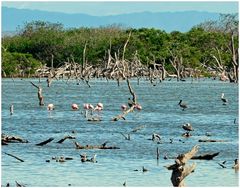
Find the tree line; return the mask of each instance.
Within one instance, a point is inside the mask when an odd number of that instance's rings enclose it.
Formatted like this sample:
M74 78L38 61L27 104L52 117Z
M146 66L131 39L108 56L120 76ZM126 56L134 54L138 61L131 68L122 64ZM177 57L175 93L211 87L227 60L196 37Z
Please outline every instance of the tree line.
M19 28L17 34L13 36L6 36L2 37L2 73L3 77L30 76L34 75L35 71L45 65L49 67L59 67L65 62L73 61L81 65L85 63L95 66L103 66L108 62L109 50L113 58L115 54L124 54L124 57L130 61L137 57L142 64L150 67L154 64L161 64L170 75L176 75L178 79L186 76L186 70L195 70L199 75L206 76L222 76L222 78L229 78L231 81L238 82L238 14L222 14L218 21L207 21L201 24L195 26L189 31L184 33L177 31L168 33L163 30L152 28L141 28L137 29L131 28L125 28L118 25L112 25L104 27L94 28L84 28L86 27L65 29L63 25L59 23L52 23L40 21L35 21L25 24L23 28ZM124 45L130 34L128 33L132 33L125 50Z

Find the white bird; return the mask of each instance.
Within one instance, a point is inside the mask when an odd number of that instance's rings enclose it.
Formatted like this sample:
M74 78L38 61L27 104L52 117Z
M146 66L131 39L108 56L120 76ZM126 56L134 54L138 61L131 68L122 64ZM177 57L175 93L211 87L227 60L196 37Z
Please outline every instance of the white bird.
M54 110L55 108L53 104L48 104L47 109L50 111Z
M224 104L228 103L228 101L225 97L224 99L224 93L222 93L221 100L223 101L223 105Z

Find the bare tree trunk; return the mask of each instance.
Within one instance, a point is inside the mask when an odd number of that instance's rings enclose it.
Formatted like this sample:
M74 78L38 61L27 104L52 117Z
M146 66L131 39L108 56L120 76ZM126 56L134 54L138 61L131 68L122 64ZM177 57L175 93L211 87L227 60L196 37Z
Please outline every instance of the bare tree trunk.
M173 171L171 177L171 181L173 185L173 186L178 187L183 187L184 185L184 181L185 177L189 175L189 174L193 172L196 166L196 164L195 163L190 166L187 167L185 166L187 161L193 157L197 152L198 150L198 146L194 146L191 150L192 151L186 152L188 153L178 155L177 159L175 160L175 164L167 166L165 167L169 170L171 170Z
M238 71L239 67L238 58L238 50L235 50L234 43L234 36L232 32L231 34L231 41L230 46L231 44L232 59L233 68L235 80L235 82L239 83L238 82Z
M128 79L127 78L127 82L130 94L132 95L132 99L133 103L132 107L122 113L123 114L118 115L111 119L114 121L118 121L120 119L124 119L125 121L125 117L128 113L133 111L135 107L135 104L137 104L137 98L135 93L134 92Z

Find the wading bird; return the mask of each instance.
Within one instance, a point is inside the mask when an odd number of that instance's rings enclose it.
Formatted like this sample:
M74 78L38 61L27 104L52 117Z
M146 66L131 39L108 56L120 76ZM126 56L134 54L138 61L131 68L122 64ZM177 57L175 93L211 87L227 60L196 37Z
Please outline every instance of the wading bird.
M191 124L189 123L187 123L183 125L182 128L187 131L193 131L195 129L193 129Z
M125 111L127 110L127 105L123 104L122 103L121 108L124 112Z
M79 108L77 104L72 104L72 106L71 106L73 110L78 110Z
M222 102L223 100L223 105L225 105L229 102L228 101L225 97L224 99L224 93L222 93L221 98Z
M185 108L188 108L187 105L188 104L182 103L182 100L179 100L181 101L177 104L182 108L183 112Z
M54 105L52 104L48 104L47 108L49 112L50 111L51 111L55 109Z

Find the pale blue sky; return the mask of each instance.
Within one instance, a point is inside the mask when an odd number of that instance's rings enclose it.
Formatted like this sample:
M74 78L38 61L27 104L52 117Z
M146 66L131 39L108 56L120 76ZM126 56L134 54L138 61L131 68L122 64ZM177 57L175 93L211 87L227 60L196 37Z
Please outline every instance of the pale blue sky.
M214 1L210 2L204 1L189 1L185 2L177 1L176 2L172 1L165 2L163 1L155 2L157 1L149 2L150 1L140 2L135 1L129 2L123 2L125 1L119 2L115 1L109 2L100 1L92 2L86 2L81 1L69 2L59 1L61 2L54 1L50 2L50 1L35 2L23 1L19 1L15 2L11 1L3 1L1 6L12 7L22 9L33 9L50 11L54 11L68 13L83 13L87 14L100 16L107 15L113 15L125 13L140 12L146 11L155 12L163 12L186 11L194 10L199 11L204 11L222 13L238 13L238 1Z

